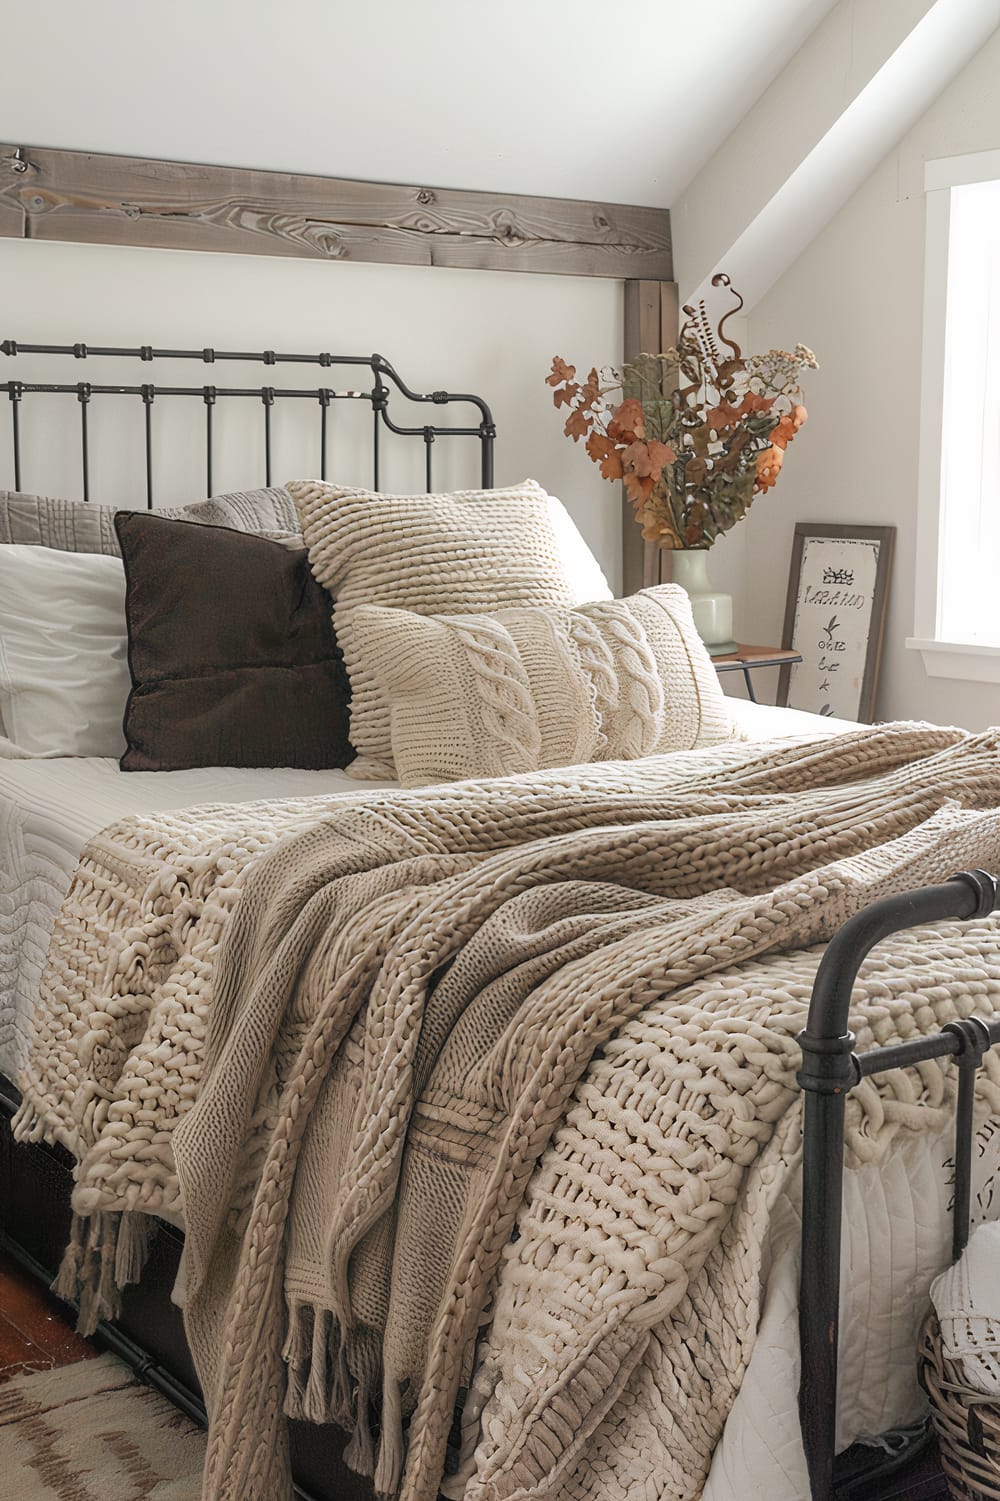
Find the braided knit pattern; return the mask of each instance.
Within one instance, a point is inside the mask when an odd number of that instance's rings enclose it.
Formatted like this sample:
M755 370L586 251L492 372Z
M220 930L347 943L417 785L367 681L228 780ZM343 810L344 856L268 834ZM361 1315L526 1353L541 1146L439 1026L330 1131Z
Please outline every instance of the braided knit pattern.
M394 777L389 711L380 683L356 637L355 618L357 607L371 604L425 614L466 615L513 606L557 606L610 597L606 581L563 505L530 479L515 487L422 495L379 494L310 480L294 480L287 487L297 507L313 573L332 596L334 624L352 687L350 740L359 754L347 772L351 777L384 779Z
M595 622L582 612L573 611L569 619L569 634L578 654L580 668L588 683L588 693L593 720L597 727L595 760L609 759L607 734L603 728L607 715L619 705L619 684L613 656Z
M608 715L604 727L610 758L637 758L661 749L686 749L701 742L698 733L685 744L657 744L663 738L665 689L668 682L677 698L688 689L696 695L701 685L697 677L689 676L686 682L679 681L673 651L659 660L638 616L632 612L627 601L614 601L593 607L592 619L607 641L618 679L617 709ZM693 618L689 623L690 602L684 591L673 585L660 585L657 590L667 590L682 624L677 633L680 637L686 627L694 638ZM706 664L715 681L702 673L703 682L713 700L722 693L710 663ZM677 735L677 727L671 723L672 738ZM691 659L685 651L685 666Z
M600 760L630 759L699 747L732 738L735 732L727 702L712 663L694 627L689 598L681 588L666 583L629 598L567 607L504 609L491 616L429 616L364 604L353 612L353 631L359 655L373 674L389 707L393 753L398 777L406 787Z
M465 621L456 616L451 627L454 637L464 647L466 662L475 679L483 728L512 772L537 769L541 742L528 679L516 654L510 651L510 637L500 624L476 615Z
M769 1010L737 967L823 940L869 899L974 865L1000 866L1000 813L1000 778L997 735L892 725L817 742L743 746L420 791L377 793L328 810L311 801L254 815L245 808L125 822L88 847L54 937L21 1126L85 1150L76 1206L89 1223L65 1272L104 1287L136 1269L141 1229L114 1248L110 1224L127 1208L184 1210L187 1329L211 1415L204 1501L283 1501L290 1496L284 1414L334 1418L354 1430L348 1457L387 1495L434 1501L458 1386L471 1380L476 1337L500 1275L488 1371L498 1384L472 1483L485 1496L559 1495L562 1483L584 1486L590 1436L604 1466L612 1403L628 1386L650 1336L683 1305L720 1240L744 1179L787 1112L801 1006ZM586 1188L596 1219L569 1257L580 1323L558 1302L536 1325L518 1269L545 1270L544 1201L524 1195L537 1168L559 1223L571 1224ZM598 1048L594 1090L576 1095L570 1125L587 1159L581 1169L557 1132ZM984 1015L995 1003L991 977L967 952L961 974ZM500 1262L522 1204L543 1226L504 1263ZM692 1406L699 1471L716 1416L698 1422ZM629 1055L615 1041L633 1021L641 1029ZM710 1006L696 987L716 981L724 1000ZM767 1213L756 1209L748 1230L761 1238ZM625 1142L634 1123L642 1150L631 1155ZM883 1006L902 1030L907 1008Z

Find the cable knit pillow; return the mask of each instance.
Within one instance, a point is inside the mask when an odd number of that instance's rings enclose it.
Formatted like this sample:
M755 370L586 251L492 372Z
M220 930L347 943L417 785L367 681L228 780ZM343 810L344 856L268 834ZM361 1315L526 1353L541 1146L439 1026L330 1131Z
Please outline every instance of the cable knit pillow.
M359 754L348 770L352 777L388 779L394 776L388 705L353 629L357 609L369 604L411 611L419 615L484 613L510 606L567 606L611 596L606 579L562 504L531 480L511 488L442 494L400 495L379 494L312 481L290 481L287 487L297 507L313 573L334 598L334 625L351 682L351 741Z
M735 738L736 732L713 665L694 627L688 595L679 586L667 584L648 589L631 598L567 607L509 609L489 615L427 616L372 606L359 606L352 617L356 651L388 700L393 754L400 782L409 787L473 777L495 777L553 767L687 750Z

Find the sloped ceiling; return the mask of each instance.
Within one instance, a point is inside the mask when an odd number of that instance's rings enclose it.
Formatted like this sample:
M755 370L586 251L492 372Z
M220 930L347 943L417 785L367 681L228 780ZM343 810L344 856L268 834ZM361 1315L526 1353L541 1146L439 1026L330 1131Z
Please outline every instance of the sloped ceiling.
M829 10L833 0L627 0L288 0L87 0L32 0L5 8L0 138L33 144L389 181L668 206L716 151ZM49 101L55 93L75 103L79 129L74 141L52 139Z
M741 289L748 310L788 268L879 163L975 55L1000 24L1000 0L855 0L839 0L729 137L671 205L676 274L682 300L695 300L707 291L713 272L724 269Z

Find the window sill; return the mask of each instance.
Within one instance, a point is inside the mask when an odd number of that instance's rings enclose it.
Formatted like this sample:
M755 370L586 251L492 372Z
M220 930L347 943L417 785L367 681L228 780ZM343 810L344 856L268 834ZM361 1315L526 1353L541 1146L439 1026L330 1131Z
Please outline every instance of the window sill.
M953 643L915 638L908 638L905 643L908 648L920 651L927 674L932 677L1000 684L1000 646Z

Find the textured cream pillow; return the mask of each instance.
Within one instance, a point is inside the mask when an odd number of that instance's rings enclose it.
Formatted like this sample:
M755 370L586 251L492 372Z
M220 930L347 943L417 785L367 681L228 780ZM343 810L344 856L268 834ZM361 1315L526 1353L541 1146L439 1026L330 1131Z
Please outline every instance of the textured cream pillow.
M628 599L604 601L577 607L515 608L488 615L428 616L373 606L359 606L352 617L356 651L389 702L392 748L398 776L404 786L514 774L545 768L687 750L735 738L737 734L713 665L695 629L686 592L669 583L648 589Z
M312 481L290 481L287 488L296 503L313 573L334 598L334 625L352 685L350 740L359 754L348 770L351 776L384 780L394 775L387 704L355 637L354 616L358 607L371 604L415 612L419 615L489 613L510 606L571 606L585 601L612 597L605 578L563 505L530 480L511 488L422 495L379 494Z

